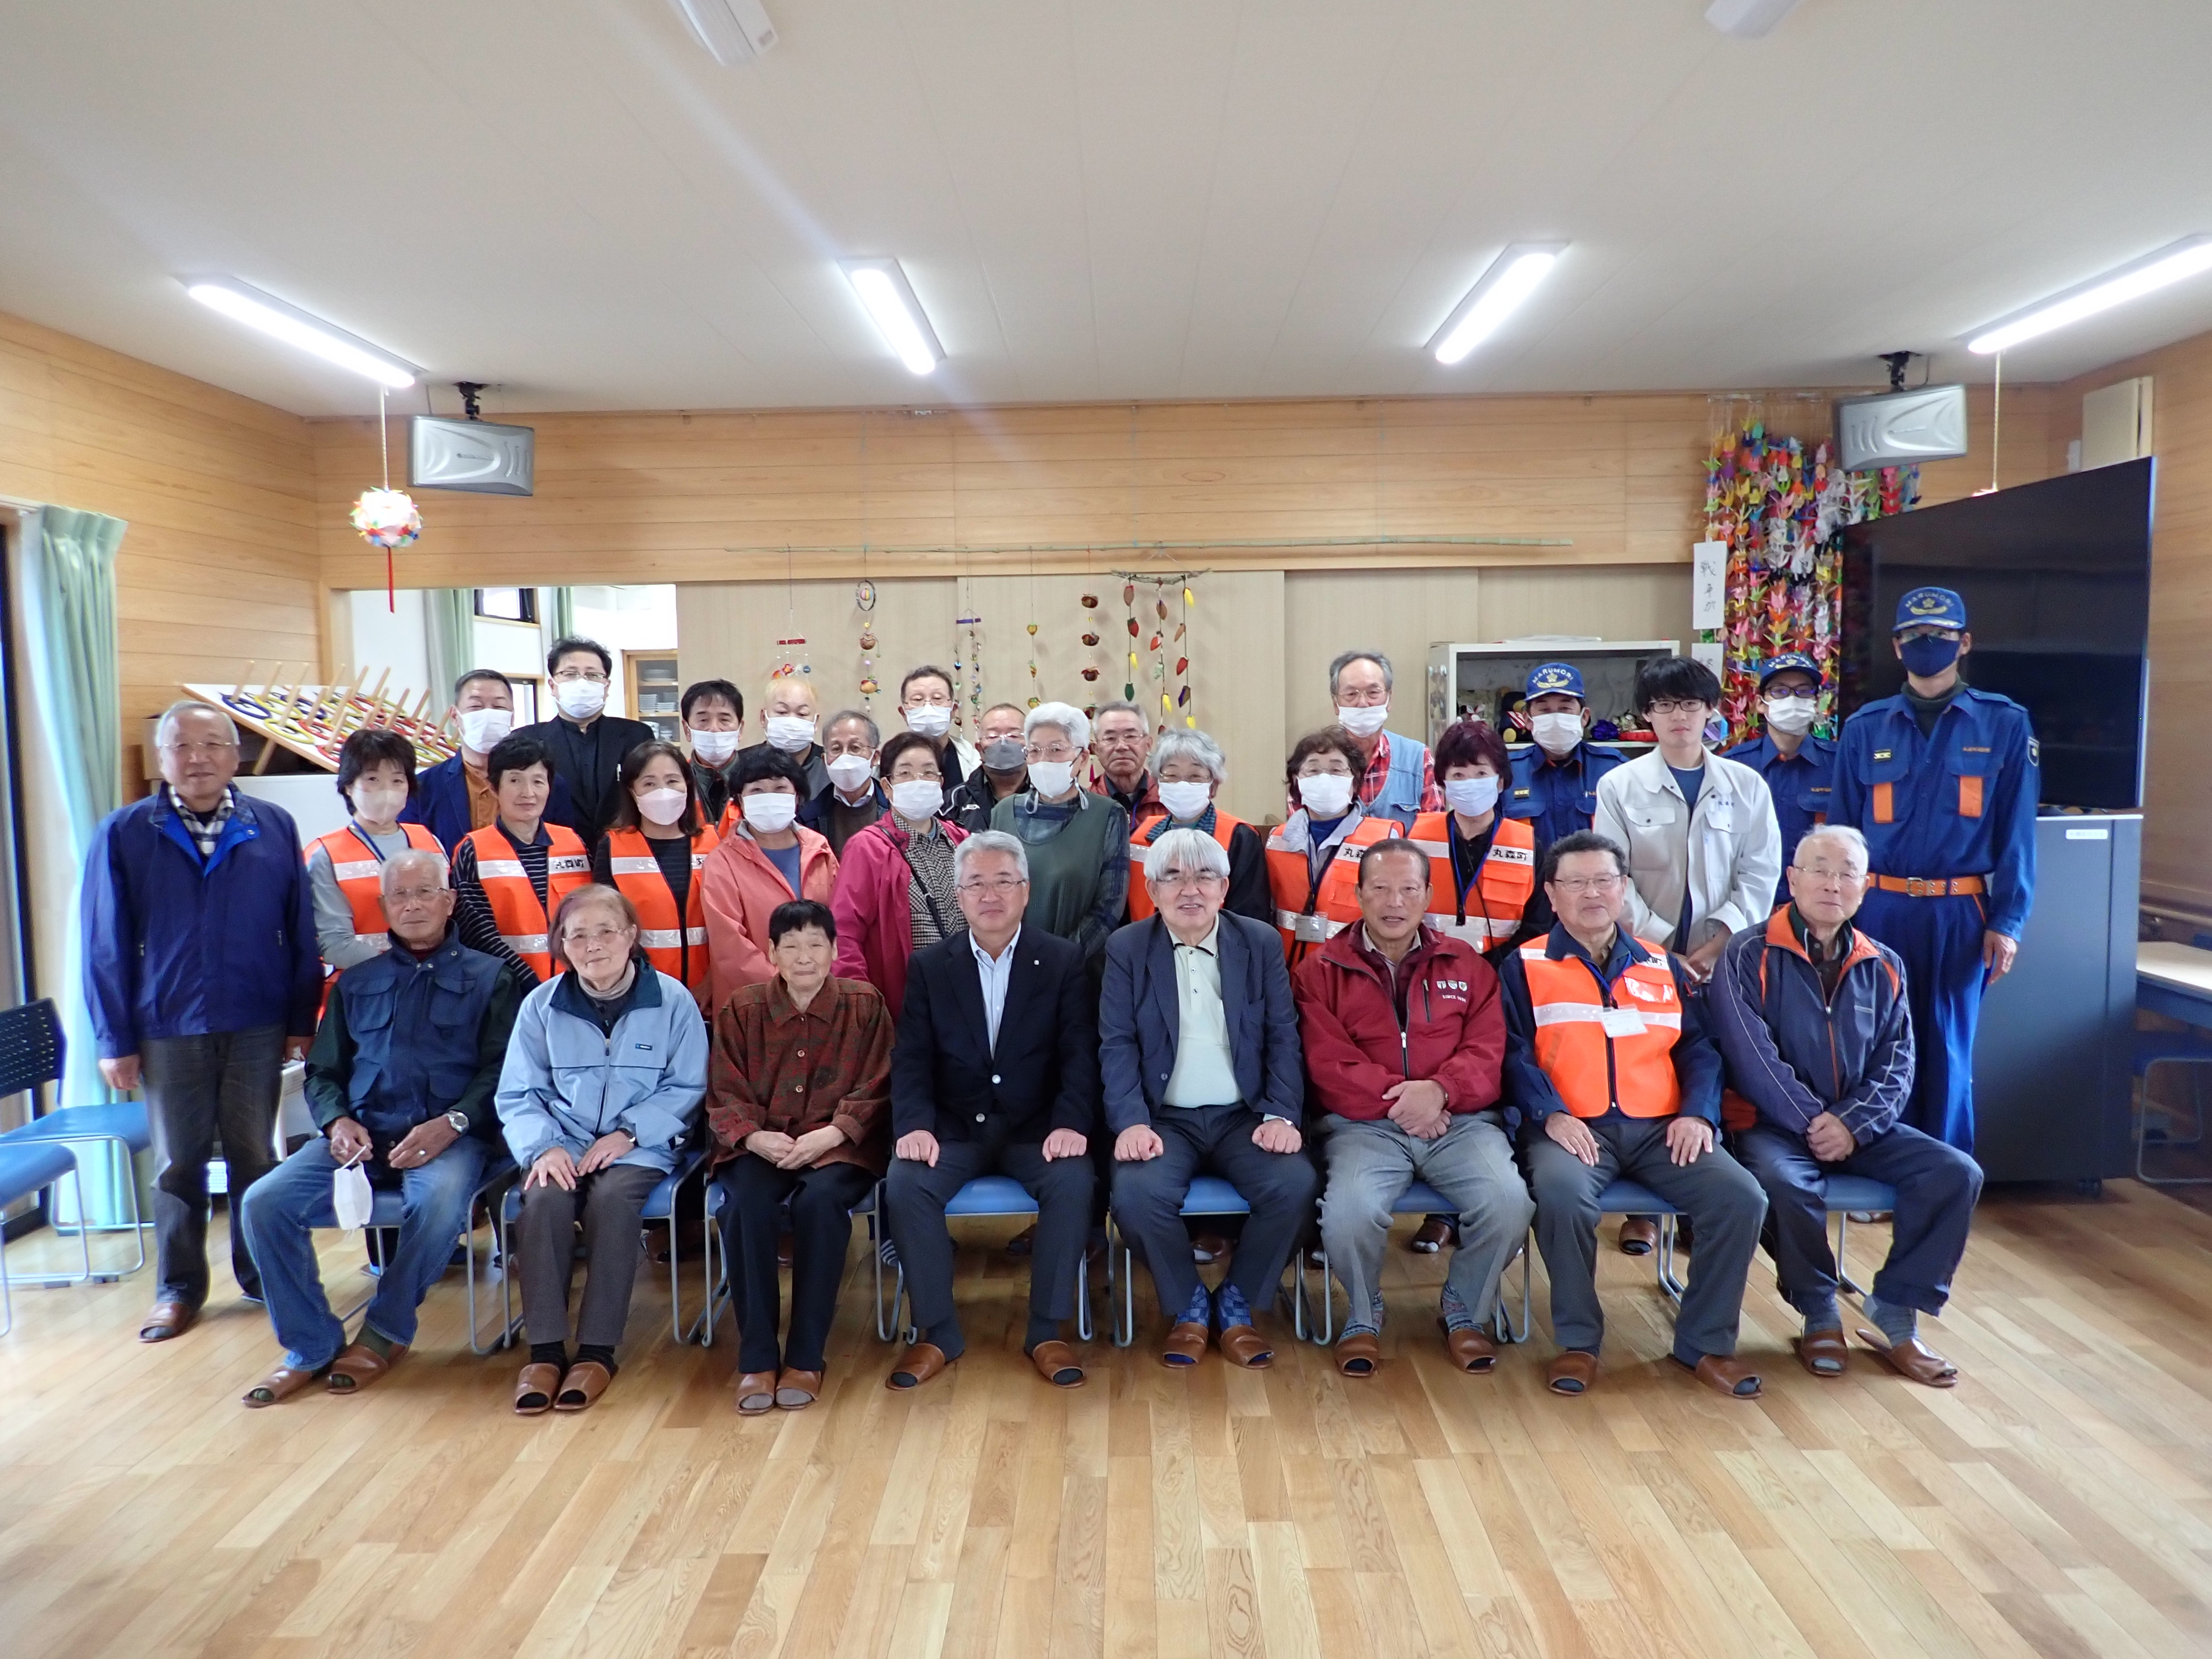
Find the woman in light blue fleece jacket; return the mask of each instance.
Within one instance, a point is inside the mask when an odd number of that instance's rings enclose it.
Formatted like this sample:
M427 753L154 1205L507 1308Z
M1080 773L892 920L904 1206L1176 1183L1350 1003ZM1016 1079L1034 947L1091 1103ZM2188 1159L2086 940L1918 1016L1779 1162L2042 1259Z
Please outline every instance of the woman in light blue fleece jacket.
M562 971L527 996L517 1016L495 1103L509 1150L526 1174L514 1238L531 1356L517 1382L517 1413L584 1410L605 1391L617 1368L613 1353L629 1316L643 1204L695 1135L707 1078L708 1037L696 1002L681 982L655 971L639 950L639 919L629 899L614 889L593 884L567 895L553 920L551 953ZM575 1323L576 1353L568 1355L568 1299L574 1264L574 1228L580 1217L585 1231L586 1283Z

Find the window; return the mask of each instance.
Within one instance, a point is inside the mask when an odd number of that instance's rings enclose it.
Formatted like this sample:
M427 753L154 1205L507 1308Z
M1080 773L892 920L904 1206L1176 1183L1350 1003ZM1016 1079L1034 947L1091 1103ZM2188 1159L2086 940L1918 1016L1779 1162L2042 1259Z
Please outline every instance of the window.
M533 587L480 587L474 590L474 613L482 617L534 624L538 622L537 590Z

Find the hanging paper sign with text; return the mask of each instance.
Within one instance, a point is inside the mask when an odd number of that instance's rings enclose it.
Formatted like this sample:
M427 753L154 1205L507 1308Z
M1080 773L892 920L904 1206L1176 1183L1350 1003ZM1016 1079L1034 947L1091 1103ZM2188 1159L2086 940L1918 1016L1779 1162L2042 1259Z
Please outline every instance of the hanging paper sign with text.
M1725 677L1724 645L1722 641L1695 641L1690 646L1690 653L1694 659L1704 664L1713 672L1717 678Z
M1693 544L1692 597L1691 626L1698 629L1720 629L1724 627L1726 574L1728 544L1723 541L1702 541Z

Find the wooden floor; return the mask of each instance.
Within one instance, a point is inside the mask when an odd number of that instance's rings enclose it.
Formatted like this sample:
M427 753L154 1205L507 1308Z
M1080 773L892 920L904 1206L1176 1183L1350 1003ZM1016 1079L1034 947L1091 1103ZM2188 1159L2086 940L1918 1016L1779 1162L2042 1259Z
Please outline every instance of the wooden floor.
M709 1352L671 1345L660 1282L642 1273L622 1376L590 1413L523 1422L507 1412L514 1361L475 1359L462 1347L458 1279L433 1293L419 1353L368 1395L245 1412L236 1398L274 1357L265 1319L233 1301L180 1341L149 1349L131 1340L150 1283L21 1293L0 1356L0 1653L41 1655L2212 1655L2212 1217L2126 1182L2100 1202L2001 1197L1985 1205L1954 1307L1933 1339L1966 1373L1955 1393L1922 1389L1861 1363L1843 1382L1816 1383L1786 1358L1790 1319L1756 1270L1744 1345L1768 1362L1766 1398L1741 1406L1708 1395L1663 1363L1669 1320L1644 1267L1607 1255L1608 1370L1596 1395L1567 1402L1541 1391L1546 1325L1486 1381L1444 1367L1431 1334L1436 1262L1394 1247L1386 1367L1367 1383L1338 1378L1321 1351L1287 1341L1272 1372L1170 1374L1145 1349L1093 1348L1090 1387L1054 1393L1015 1353L1024 1272L979 1241L963 1258L970 1352L945 1382L905 1398L880 1387L887 1355L866 1330L864 1255L856 1249L823 1402L811 1412L742 1421L730 1411L731 1337ZM331 1279L357 1288L358 1242L332 1236ZM1853 1230L1863 1274L1887 1234ZM22 1272L45 1244L9 1252Z

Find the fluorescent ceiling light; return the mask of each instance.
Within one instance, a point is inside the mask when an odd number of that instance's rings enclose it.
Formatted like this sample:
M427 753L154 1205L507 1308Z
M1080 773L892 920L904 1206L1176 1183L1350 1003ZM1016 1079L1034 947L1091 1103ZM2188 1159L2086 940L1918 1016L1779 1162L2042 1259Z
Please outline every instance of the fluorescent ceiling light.
M358 337L232 277L183 279L189 295L210 308L323 359L398 391L414 386L418 370Z
M1995 354L2212 269L2212 235L2201 234L2186 238L1998 321L1968 337L1968 349L1978 354Z
M727 66L751 61L774 46L777 39L775 28L759 0L670 0L700 42L720 65Z
M1563 251L1565 244L1515 244L1502 252L1428 343L1438 363L1455 365L1492 333L1545 278Z
M1759 39L1768 33L1799 3L1801 0L1713 0L1705 13L1705 21L1717 30L1738 39Z
M929 374L945 356L896 258L860 258L841 261L842 269L887 344L911 372L918 375Z

